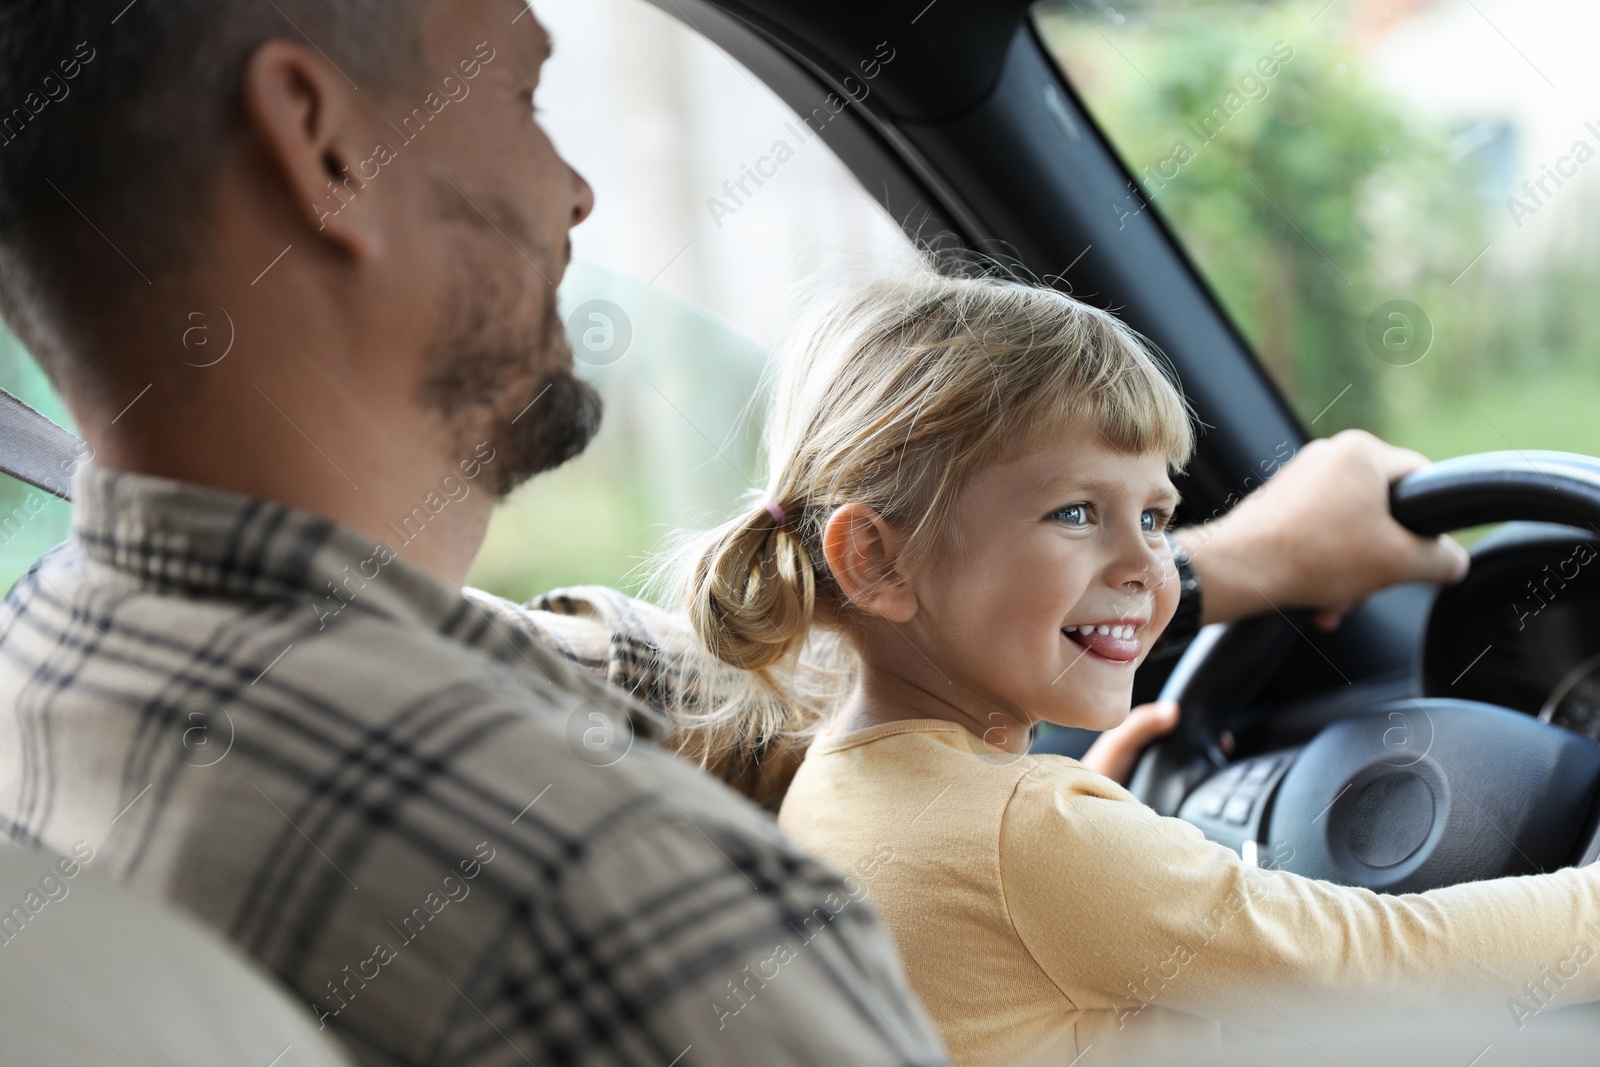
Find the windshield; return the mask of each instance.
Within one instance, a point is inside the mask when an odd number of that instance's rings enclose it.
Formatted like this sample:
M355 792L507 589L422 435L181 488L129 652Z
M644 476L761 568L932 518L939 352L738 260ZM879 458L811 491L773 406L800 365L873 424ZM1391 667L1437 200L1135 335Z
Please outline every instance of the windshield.
M1600 74L1587 47L1600 27L1600 10L1581 0L1554 0L1531 6L1499 0L1287 0L1283 2L1140 0L1110 6L1085 0L1048 0L1035 11L1040 35L1153 204L1163 214L1263 364L1315 435L1360 426L1435 458L1513 448L1597 452L1592 400L1600 398L1600 257L1594 241L1600 166Z

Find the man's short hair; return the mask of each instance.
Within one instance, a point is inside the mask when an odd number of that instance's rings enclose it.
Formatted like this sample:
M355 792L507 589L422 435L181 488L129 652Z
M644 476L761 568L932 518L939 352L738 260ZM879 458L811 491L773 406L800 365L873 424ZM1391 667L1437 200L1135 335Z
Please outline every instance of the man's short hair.
M209 216L208 175L241 113L240 82L247 60L262 43L273 38L300 39L318 50L362 91L385 92L421 78L420 13L427 0L0 0L0 311L29 343L78 333L74 328L180 264Z

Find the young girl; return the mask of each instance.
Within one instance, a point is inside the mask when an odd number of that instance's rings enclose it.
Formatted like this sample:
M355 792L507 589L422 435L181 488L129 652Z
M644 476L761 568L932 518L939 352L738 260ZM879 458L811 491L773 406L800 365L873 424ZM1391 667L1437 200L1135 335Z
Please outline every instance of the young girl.
M1279 1026L1331 997L1368 1003L1505 1005L1600 934L1600 880L1593 868L1460 885L1420 895L1384 896L1251 866L1186 823L1158 816L1113 782L1071 758L1027 755L1030 727L1040 721L1105 730L1128 716L1133 672L1173 614L1179 595L1163 533L1177 499L1168 474L1188 462L1193 444L1186 405L1142 342L1115 318L1048 289L926 274L870 285L830 312L784 369L769 430L766 497L689 549L683 577L692 624L712 656L745 671L749 684L699 724L722 745L745 750L776 735L817 734L781 806L781 828L839 869L856 872L896 936L911 980L946 1037L955 1064L1066 1064L1094 1049L1094 1062L1114 1062L1131 1035L1217 1029L1212 1019ZM1563 1000L1600 998L1600 965L1564 974Z

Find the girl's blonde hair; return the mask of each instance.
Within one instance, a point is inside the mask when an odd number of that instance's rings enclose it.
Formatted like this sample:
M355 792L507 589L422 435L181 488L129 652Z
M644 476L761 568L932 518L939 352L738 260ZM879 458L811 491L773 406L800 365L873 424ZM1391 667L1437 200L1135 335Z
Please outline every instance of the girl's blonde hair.
M982 465L1025 449L1033 439L1077 418L1096 426L1112 448L1131 454L1164 452L1176 470L1186 466L1194 446L1189 410L1163 362L1137 334L1114 316L1049 288L992 277L952 278L927 267L867 283L826 308L779 361L779 376L765 439L768 485L738 516L685 544L667 563L664 578L680 592L696 636L710 656L737 671L710 669L718 681L693 688L694 709L677 709L678 748L732 779L755 773L776 754L798 754L851 686L857 664L842 634L850 614L821 551L822 532L833 510L848 502L866 503L906 534L905 567L913 568L937 545L961 489Z

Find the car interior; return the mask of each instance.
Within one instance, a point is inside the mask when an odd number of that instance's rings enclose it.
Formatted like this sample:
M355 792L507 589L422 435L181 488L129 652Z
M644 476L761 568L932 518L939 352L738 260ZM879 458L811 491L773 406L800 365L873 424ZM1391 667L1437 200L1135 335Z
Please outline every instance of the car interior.
M1411 311L1388 308L1426 290L1461 295L1531 226L1582 198L1540 196L1539 219L1521 217L1523 174L1539 174L1539 143L1502 115L1487 125L1443 119L1429 160L1486 176L1464 196L1484 235L1482 261L1457 255L1433 282L1404 257L1376 256L1375 281L1343 279L1339 249L1312 236L1327 202L1295 203L1291 191L1329 184L1329 200L1384 233L1385 186L1359 209L1340 191L1330 165L1297 186L1259 158L1227 195L1193 190L1221 160L1219 121L1268 125L1230 134L1257 154L1300 151L1293 120L1264 114L1280 98L1307 113L1303 130L1338 121L1342 97L1298 96L1288 77L1325 60L1310 41L1344 26L1350 53L1383 57L1408 35L1469 34L1520 87L1559 61L1551 39L1508 24L1511 6L1464 2L1192 4L1140 0L1115 7L1091 0L920 0L866 5L835 0L648 0L759 82L816 134L909 244L932 249L953 269L999 266L1116 312L1167 356L1202 428L1193 465L1179 478L1179 525L1221 515L1308 441L1339 426L1369 424L1356 400L1409 368ZM1184 819L1251 862L1391 894L1591 863L1600 855L1600 570L1584 566L1600 552L1600 460L1586 455L1582 433L1526 433L1491 408L1469 431L1442 440L1434 465L1396 484L1393 514L1416 534L1460 533L1473 552L1471 575L1457 586L1402 585L1370 598L1328 633L1292 608L1205 630L1186 647L1140 668L1134 700L1177 699L1185 710L1179 730L1144 753L1129 789L1158 812ZM1294 267L1296 298L1331 287L1348 306L1290 323L1290 335L1337 319L1343 344L1373 367L1347 399L1339 369L1299 367L1292 391L1271 324L1245 323L1239 308L1271 305L1271 280ZM77 438L9 392L0 408L0 470L64 500ZM1221 268L1232 254L1202 228L1232 211L1249 214L1289 260L1249 267L1260 294ZM1217 44L1195 26L1226 8L1236 40L1208 74L1168 78L1143 65ZM1173 141L1138 104L1164 92L1198 119ZM1374 154L1369 178L1409 149L1380 123L1350 143ZM1495 391L1465 373L1409 388L1476 400ZM1439 312L1418 361L1451 359L1448 324ZM1037 750L1081 754L1088 738L1042 729ZM5 876L27 880L46 857L6 857ZM207 974L239 971L224 949L207 944ZM1545 17L1590 22L1588 12L1557 2ZM274 994L240 980L239 999L268 1004ZM1421 201L1434 195L1413 177L1393 179ZM1505 271L1546 254L1506 251ZM106 908L142 907L105 889ZM0 1016L35 1010L4 996ZM1537 340L1550 367L1567 357Z
M1145 755L1132 790L1159 810L1189 820L1215 839L1300 873L1397 892L1593 861L1600 746L1586 699L1596 604L1578 584L1527 630L1503 607L1505 594L1558 567L1595 536L1600 516L1600 462L1573 454L1512 449L1490 432L1484 453L1440 463L1395 487L1393 513L1415 533L1434 534L1509 523L1477 548L1472 577L1452 589L1401 587L1373 597L1328 636L1291 612L1277 612L1198 639L1181 661L1145 665L1134 698L1165 692L1187 707L1184 729ZM735 4L671 0L667 6L765 81L802 116L826 94L860 95L861 62L885 42L908 41L875 81L875 92L832 119L823 135L860 182L912 236L927 235L1018 264L1019 269L1115 310L1169 356L1206 432L1184 480L1182 523L1223 511L1285 441L1298 448L1309 436L1156 207L1152 206L1048 48L1030 3L942 0L906 17L909 7L748 0ZM1225 730L1238 741L1232 758L1223 758L1217 740Z

